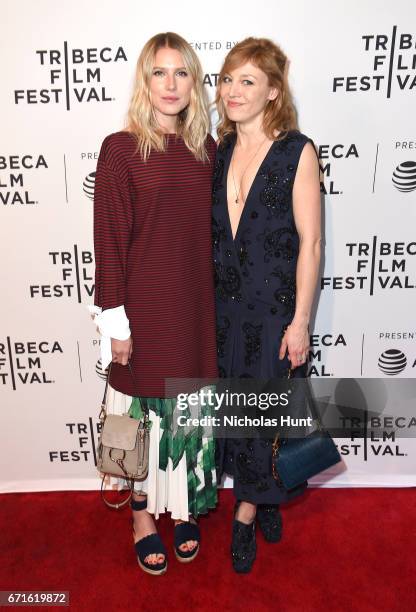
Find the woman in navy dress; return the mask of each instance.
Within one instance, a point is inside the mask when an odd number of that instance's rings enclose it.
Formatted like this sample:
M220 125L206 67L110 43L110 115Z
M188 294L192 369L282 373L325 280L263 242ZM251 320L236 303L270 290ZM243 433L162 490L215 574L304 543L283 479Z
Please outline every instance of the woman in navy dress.
M227 56L221 70L216 99L220 120L217 131L219 139L213 190L213 229L219 370L221 377L265 379L287 377L290 368L293 376L306 377L306 360L309 347L309 318L317 281L320 258L320 194L318 161L312 141L297 129L296 116L287 81L287 59L280 49L269 40L249 38L236 45ZM256 555L255 528L256 518L267 541L279 541L281 534L279 504L294 498L306 489L308 482L287 493L272 476L271 439L228 439L217 440L219 471L233 475L236 504L231 548L234 569L238 572L249 572Z

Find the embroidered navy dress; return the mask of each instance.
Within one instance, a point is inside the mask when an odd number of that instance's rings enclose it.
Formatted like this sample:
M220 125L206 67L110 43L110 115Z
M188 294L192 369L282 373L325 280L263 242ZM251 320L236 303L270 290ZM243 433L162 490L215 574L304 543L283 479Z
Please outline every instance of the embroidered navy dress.
M278 358L281 341L286 328L294 317L296 301L296 269L299 245L292 207L292 190L300 156L304 146L310 139L298 131L289 131L284 138L272 144L257 173L247 197L234 240L232 234L227 205L227 176L237 135L231 135L218 147L213 187L213 245L215 274L218 360L220 376L226 378L249 378L267 379L286 376L290 365L287 355L282 361ZM217 439L217 454L219 477L224 472L234 475L234 492L237 499L262 504L277 504L293 498L305 490L307 482L289 492L280 487L272 476L271 439L229 439ZM306 376L306 365L295 369L292 376Z

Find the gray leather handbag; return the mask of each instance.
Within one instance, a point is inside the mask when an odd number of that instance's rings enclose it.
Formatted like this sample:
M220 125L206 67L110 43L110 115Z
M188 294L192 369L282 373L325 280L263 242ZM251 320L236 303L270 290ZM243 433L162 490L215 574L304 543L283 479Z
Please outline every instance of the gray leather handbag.
M101 486L101 494L103 500L108 507L119 509L129 502L134 488L134 480L143 480L147 477L148 467L150 428L148 410L144 411L144 418L140 420L124 415L107 414L106 406L108 385L111 372L111 365L110 363L99 418L101 422L101 432L99 438L97 468L103 474ZM105 479L107 475L126 479L130 490L128 497L119 503L111 503L104 497ZM127 364L133 377L130 363Z

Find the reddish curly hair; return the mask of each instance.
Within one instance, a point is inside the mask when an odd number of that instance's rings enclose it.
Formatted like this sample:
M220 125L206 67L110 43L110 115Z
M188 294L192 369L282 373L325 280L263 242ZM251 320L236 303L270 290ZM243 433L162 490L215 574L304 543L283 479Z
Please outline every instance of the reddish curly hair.
M245 63L250 62L261 70L267 75L270 86L278 89L279 93L276 99L268 101L264 113L263 129L267 137L273 140L277 140L284 137L289 130L298 129L297 116L288 83L288 59L279 46L268 39L249 37L234 46L227 55L219 75L218 83L215 101L219 116L219 122L217 128L217 133L221 143L227 135L236 132L236 124L227 117L224 106L220 96L220 86L224 76ZM275 131L279 131L279 135L276 139Z

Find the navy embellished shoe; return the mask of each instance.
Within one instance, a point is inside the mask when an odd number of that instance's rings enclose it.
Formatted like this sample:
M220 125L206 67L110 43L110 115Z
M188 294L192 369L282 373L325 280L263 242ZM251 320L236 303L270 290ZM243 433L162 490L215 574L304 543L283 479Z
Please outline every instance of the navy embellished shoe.
M162 541L157 533L154 533L144 537L134 544L139 566L146 572L153 575L160 575L165 573L167 569L167 565L166 550ZM143 510L147 508L147 499L140 501L136 501L132 498L130 503L132 510L137 511ZM145 562L146 557L155 554L162 554L166 557L162 563L152 564ZM134 532L134 522L133 524L133 534Z
M282 518L278 504L268 505L262 504L257 506L257 517L260 528L266 541L273 543L277 542L281 539L282 533Z
M184 522L182 523L178 523L174 528L174 536L175 554L179 562L186 563L191 561L195 558L199 551L200 534L199 525L189 522ZM183 544L191 540L199 542L192 550L182 551L179 547Z
M235 518L235 515L238 507L238 503L235 508L232 532L232 539L231 550L233 569L238 573L246 573L250 572L256 556L256 537L255 533L256 519L255 519L249 524L242 523Z

